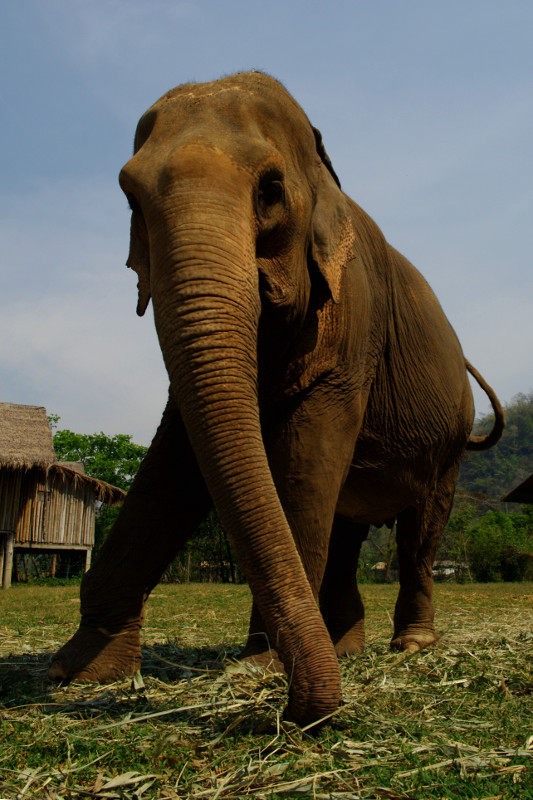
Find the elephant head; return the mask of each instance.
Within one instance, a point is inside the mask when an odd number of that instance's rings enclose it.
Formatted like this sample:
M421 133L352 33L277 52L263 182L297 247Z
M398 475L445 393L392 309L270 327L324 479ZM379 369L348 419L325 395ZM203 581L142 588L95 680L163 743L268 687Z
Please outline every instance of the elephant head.
M267 348L272 362L266 368L282 368L283 352L290 347L309 314L310 306L339 303L344 268L350 256L353 237L347 204L318 134L298 105L278 82L260 73L244 73L212 83L183 85L167 93L144 114L137 127L134 155L121 171L120 182L132 208L131 243L128 264L139 274L139 314L143 314L152 297L156 327L173 394L208 489L242 563L270 638L290 677L289 718L308 724L332 712L339 703L340 680L335 652L307 580L271 475L261 432L258 386L263 365L257 358L263 347L261 322L268 314L275 322L277 345Z

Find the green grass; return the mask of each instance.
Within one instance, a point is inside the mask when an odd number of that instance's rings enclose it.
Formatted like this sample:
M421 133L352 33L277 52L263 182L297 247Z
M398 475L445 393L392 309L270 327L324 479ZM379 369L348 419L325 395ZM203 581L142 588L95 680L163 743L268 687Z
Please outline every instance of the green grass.
M521 798L533 800L533 584L441 585L436 586L437 627L443 637L437 646L412 656L388 652L396 586L363 586L367 615L367 648L362 656L343 661L343 704L329 725L313 736L279 720L287 696L284 678L251 670L224 671L225 659L234 657L246 635L250 598L247 587L209 585L160 585L152 596L143 635L143 686L129 680L107 686L52 687L45 678L50 654L77 629L79 587L15 586L0 595L0 798L14 798L187 798L425 798Z

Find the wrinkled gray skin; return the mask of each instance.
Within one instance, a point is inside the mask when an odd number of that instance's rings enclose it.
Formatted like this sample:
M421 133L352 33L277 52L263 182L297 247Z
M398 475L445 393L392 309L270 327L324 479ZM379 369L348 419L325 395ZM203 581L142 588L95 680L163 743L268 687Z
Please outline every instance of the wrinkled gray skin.
M140 660L139 633L144 602L165 568L215 503L250 584L255 602L245 655L263 664L272 657L291 676L287 716L303 724L313 723L336 710L341 692L337 656L360 652L364 644L363 609L356 583L358 551L370 525L396 519L400 575L392 647L412 651L434 642L431 568L436 548L449 514L459 462L467 445L481 450L498 439L503 425L502 411L487 384L496 415L496 428L488 438L468 441L474 414L465 360L456 337L429 286L413 266L387 243L377 226L341 189L318 133L281 84L259 73L245 73L207 84L186 84L167 93L142 117L137 130L134 156L121 171L120 182L132 208L131 245L128 263L139 275L139 314L152 298L156 326L170 381L170 399L157 434L103 551L83 581L80 630L56 656L50 671L52 678L105 681L137 670Z

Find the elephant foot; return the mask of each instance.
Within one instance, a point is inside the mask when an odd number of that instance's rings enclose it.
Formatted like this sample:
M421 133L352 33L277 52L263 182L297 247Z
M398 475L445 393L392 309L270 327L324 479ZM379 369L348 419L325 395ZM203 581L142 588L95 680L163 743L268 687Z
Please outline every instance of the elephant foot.
M405 630L400 633L395 635L390 644L390 649L393 650L414 653L437 642L439 638L434 631L418 631L412 632Z
M322 609L323 617L338 658L354 655L358 655L363 652L365 644L365 630L364 609L359 597L349 606L349 612L341 616L336 609L334 614L328 612L327 608Z
M250 664L254 667L260 667L271 672L279 672L283 675L285 675L285 668L283 664L275 650L265 650L261 653L255 653L252 655L247 655L245 649L239 656L239 661L243 661L247 664Z
M348 631L339 637L331 636L335 649L338 658L354 655L359 655L363 652L365 644L365 634L363 621L362 620L354 626Z
M117 633L110 633L103 628L95 628L82 624L76 633L53 657L47 676L55 682L83 682L109 683L134 674L140 669L141 660L140 639L140 625L138 624Z
M239 655L239 660L250 664L273 672L285 674L285 669L276 650L269 648L266 641L266 637L262 634L250 636L246 645Z
M263 653L259 653L252 656L241 656L240 660L244 662L261 668L271 672L285 674L285 668L278 655L275 651L267 651Z

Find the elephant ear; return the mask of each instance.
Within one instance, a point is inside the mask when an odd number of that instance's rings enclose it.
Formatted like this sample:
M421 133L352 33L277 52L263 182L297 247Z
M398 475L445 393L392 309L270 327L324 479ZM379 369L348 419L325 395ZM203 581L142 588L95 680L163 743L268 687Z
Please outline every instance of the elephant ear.
M338 186L341 190L341 183L332 165L332 163L325 149L322 138L321 132L313 126L311 126L315 139L316 148L322 162L330 173Z
M323 145L320 132L313 127L317 149L322 164L319 170L315 207L313 211L310 247L310 254L327 284L334 303L340 303L342 276L345 266L354 255L353 249L354 235L346 198L340 188L340 183Z
M151 297L150 276L150 266L148 250L148 238L144 222L137 219L134 212L132 216L130 234L130 248L128 258L126 263L128 267L134 270L138 276L138 292L137 315L143 316L149 303Z

